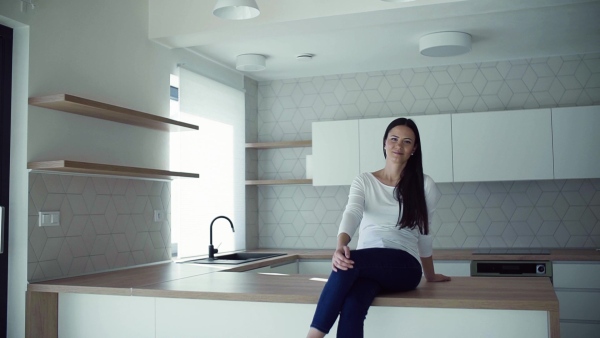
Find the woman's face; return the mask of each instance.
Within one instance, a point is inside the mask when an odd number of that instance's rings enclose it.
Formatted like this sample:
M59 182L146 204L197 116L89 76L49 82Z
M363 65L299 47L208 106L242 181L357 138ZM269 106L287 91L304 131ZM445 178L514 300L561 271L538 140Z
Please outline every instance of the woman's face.
M387 136L384 147L386 151L387 160L396 161L402 163L406 163L417 147L416 144L416 138L414 132L408 127L404 125L394 127L390 130Z

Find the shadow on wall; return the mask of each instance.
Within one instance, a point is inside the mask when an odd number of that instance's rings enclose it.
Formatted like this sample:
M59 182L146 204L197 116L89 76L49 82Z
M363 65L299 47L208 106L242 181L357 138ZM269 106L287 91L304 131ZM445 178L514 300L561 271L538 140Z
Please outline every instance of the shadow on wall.
M170 260L170 182L132 179L29 173L29 199L28 278L30 282L109 270L143 264ZM60 211L60 226L39 227L39 211ZM154 222L154 210L163 210L167 216L164 221Z

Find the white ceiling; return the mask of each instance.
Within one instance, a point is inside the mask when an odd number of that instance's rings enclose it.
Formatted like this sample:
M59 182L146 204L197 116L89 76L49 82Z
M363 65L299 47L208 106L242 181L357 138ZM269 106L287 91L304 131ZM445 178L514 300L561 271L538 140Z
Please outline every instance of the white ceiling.
M172 48L187 48L207 58L234 69L236 55L251 53L262 54L267 57L267 70L244 74L258 81L431 66L591 53L600 52L600 0L418 0L407 3L392 3L379 0L257 0L262 14L256 18L240 21L222 20L211 15L216 0L150 0L149 38ZM473 46L470 53L461 56L438 58L426 57L419 54L419 37L438 31L462 31L472 35ZM296 55L310 53L316 56L309 62L296 61Z

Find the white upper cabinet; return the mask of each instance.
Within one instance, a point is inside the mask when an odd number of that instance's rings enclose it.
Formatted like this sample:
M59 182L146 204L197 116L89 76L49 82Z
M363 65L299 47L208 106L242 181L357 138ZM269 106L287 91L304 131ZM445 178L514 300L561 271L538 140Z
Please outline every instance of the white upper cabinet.
M552 121L550 109L527 110L456 114L452 115L452 130L454 181L459 182L470 182L553 179Z
M556 179L600 178L600 106L560 108L552 109L552 121L554 156L554 175Z
M424 173L432 177L437 183L565 179L600 178L600 106L581 107L449 114L409 116L417 125L421 136ZM383 135L388 124L397 117L384 118L319 122L313 123L313 185L349 185L359 173L376 171L384 167L385 161L383 154Z
M313 185L317 186L334 185L350 185L359 172L359 161L358 120L348 120L346 121L337 121L313 122L312 127L312 145L313 181Z
M423 167L424 173L430 176L436 183L449 182L453 182L452 159L451 118L449 114L437 115L407 116L415 122L419 130L423 157ZM359 120L360 167L359 172L372 172L383 168L385 164L385 159L383 155L383 135L389 123L398 117L392 117L390 118L367 119Z

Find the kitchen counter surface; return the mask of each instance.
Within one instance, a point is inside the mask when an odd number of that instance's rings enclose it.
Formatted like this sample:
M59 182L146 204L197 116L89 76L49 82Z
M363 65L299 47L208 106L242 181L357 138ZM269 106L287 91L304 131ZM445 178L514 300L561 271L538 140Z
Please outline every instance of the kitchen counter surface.
M321 275L238 273L266 266L283 264L300 260L327 260L331 258L332 250L251 250L258 252L286 252L286 255L238 265L202 265L167 262L160 264L28 284L28 292L48 294L73 293L98 294L129 296L238 301L316 304L327 275ZM409 292L379 295L374 302L374 306L415 307L480 309L496 309L549 311L551 332L558 332L558 300L549 279L541 277L504 277L500 278L478 277L453 277L450 283L428 283L423 280L417 289ZM434 250L434 259L443 261L498 260L539 260L562 261L600 261L600 252L593 250L564 250L551 250L549 255L499 254L489 255L473 254L473 250Z
M286 252L286 255L239 265L198 265L194 264L166 263L127 269L59 279L28 284L28 291L51 292L70 292L130 295L138 291L144 293L154 289L168 291L172 295L178 284L187 289L188 282L214 280L218 276L231 274L213 274L217 272L241 272L259 268L264 266L280 264L297 260L327 260L331 258L332 250L252 250L258 252ZM562 261L600 261L600 252L595 250L573 249L551 250L550 255L515 255L497 254L489 255L473 254L473 250L446 250L434 250L434 259L442 261L499 260L539 260ZM249 274L238 274L242 276L232 277L228 283L233 283L243 289L241 281L248 277L242 277ZM282 283L282 290L287 290L285 283L296 282L295 276L285 279L279 279L276 283ZM211 292L210 288L201 288L198 292ZM316 288L319 293L322 285L317 282ZM298 281L305 280L305 276L298 276ZM513 283L513 279L501 278ZM524 282L525 278L519 278L518 281ZM309 292L314 292L315 288L311 288ZM214 291L218 292L216 283ZM191 290L181 290L186 292Z
M324 252L300 252L233 267L170 263L166 263L129 269L61 279L29 284L28 291L38 292L104 294L155 297L294 303L316 303L323 287L327 275L290 275L247 273L236 273L235 271L250 270L261 266L289 262L299 259L322 259L326 257ZM428 283L423 280L417 289L409 292L383 295L378 296L373 305L384 306L495 309L558 311L558 301L549 279L536 277L520 278L453 277L450 283Z

